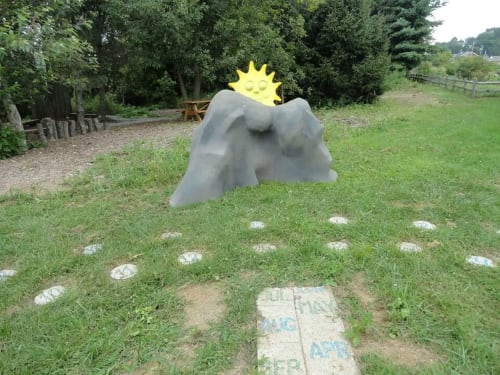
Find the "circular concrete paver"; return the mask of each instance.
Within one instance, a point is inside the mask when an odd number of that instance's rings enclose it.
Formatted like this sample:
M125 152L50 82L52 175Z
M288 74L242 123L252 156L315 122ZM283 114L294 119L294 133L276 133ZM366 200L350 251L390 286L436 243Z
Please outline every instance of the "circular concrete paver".
M114 268L110 273L111 278L112 278L116 280L123 280L128 279L136 275L138 271L137 266L133 264L124 264Z
M347 250L349 246L346 242L342 241L338 241L334 242L331 242L327 243L326 247L332 250L343 251Z
M62 286L58 285L44 290L34 298L34 303L37 305L44 305L50 303L54 301L64 294L65 290L66 289Z
M265 227L265 223L261 221L253 221L251 222L250 223L250 229L264 229Z
M471 264L476 265L488 267L496 267L496 266L492 260L488 258L480 256L470 256L466 261Z
M329 222L333 224L348 224L349 222L349 220L347 218L339 216L334 216L329 218Z
M173 239L177 238L182 237L182 233L178 232L166 232L162 234L160 238L163 240Z
M0 271L0 282L3 281L5 281L7 278L15 276L17 272L16 270L9 269L5 269Z
M264 253L276 250L277 248L276 246L271 244L265 243L259 243L261 244L257 244L252 247L255 252L260 253Z
M427 221L414 221L413 224L414 227L425 230L435 230L437 226Z
M184 265L188 265L201 261L202 257L201 253L194 251L190 251L192 252L186 252L182 254L178 257L178 261L182 264Z
M422 250L422 249L419 245L409 242L401 242L399 245L399 249L404 252L414 253L423 251Z
M101 250L102 248L102 244L92 244L85 247L84 248L82 253L85 255L92 255Z

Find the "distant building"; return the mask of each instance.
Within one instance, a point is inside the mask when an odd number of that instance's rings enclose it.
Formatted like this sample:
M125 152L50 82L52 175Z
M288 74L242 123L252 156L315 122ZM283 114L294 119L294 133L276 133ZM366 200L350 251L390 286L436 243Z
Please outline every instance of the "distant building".
M453 55L453 58L468 57L472 57L479 56L478 54L472 51L467 51L465 52L461 52Z

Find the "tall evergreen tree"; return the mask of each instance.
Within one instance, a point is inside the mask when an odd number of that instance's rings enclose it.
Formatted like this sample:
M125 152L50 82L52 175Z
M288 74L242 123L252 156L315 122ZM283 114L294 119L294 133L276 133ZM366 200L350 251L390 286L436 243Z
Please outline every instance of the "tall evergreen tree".
M302 57L307 70L306 86L308 91L308 99L314 103L319 104L327 102L341 103L362 102L369 102L376 98L382 91L382 83L387 71L389 61L387 53L387 37L383 23L383 18L377 15L371 15L371 0L328 0L321 4L311 13L306 22L308 35L307 40L307 50Z
M376 4L375 11L385 17L386 23L388 29L390 42L389 49L392 62L403 66L406 70L410 70L418 65L427 49L433 27L438 25L440 21L430 21L429 17L435 9L439 8L442 4L442 0L375 0Z

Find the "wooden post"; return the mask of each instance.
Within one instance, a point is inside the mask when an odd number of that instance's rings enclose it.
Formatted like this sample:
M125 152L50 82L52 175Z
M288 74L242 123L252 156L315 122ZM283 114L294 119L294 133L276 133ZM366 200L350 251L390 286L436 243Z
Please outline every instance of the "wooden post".
M44 129L44 125L43 122L40 122L36 124L38 132L38 136L40 141L41 142L45 144L47 143L47 140Z
M474 81L473 84L471 96L474 97L476 96L476 93L477 81Z
M56 126L57 134L59 139L63 138L64 134L63 130L63 126L62 121L56 121Z
M85 118L84 121L86 127L89 133L91 133L93 130L93 126L92 119L88 118Z
M81 122L77 122L77 131L82 134L86 134L87 132L87 126L84 120L80 123Z
M46 124L48 136L47 135L48 140L53 140L57 139L57 132L56 128L55 121L49 118L46 118L41 121L46 121Z
M65 140L69 138L69 128L68 121L62 121L63 136Z
M93 125L96 131L100 131L102 130L102 126L98 119L99 118L94 118L92 119Z
M68 122L69 136L72 137L77 135L76 128L76 121L74 120L69 120Z

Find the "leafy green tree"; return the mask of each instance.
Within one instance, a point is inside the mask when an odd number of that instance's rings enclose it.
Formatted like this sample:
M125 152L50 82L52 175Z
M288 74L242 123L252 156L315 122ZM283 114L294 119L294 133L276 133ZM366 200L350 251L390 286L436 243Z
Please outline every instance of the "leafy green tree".
M0 98L4 106L4 112L9 122L18 130L24 130L16 103L27 102L31 103L35 96L48 91L51 83L58 82L65 84L71 84L84 79L79 75L88 64L92 62L90 46L78 38L77 29L90 26L83 20L76 22L72 17L81 4L80 0L47 0L43 1L11 0L5 0L0 3L0 62Z
M476 45L481 46L482 50L489 56L500 56L500 27L495 27L497 28L492 28L488 29L484 32L479 34L476 39Z
M382 91L382 84L387 71L389 61L387 53L387 37L384 29L383 18L377 15L371 15L371 2L367 0L329 0L320 5L307 19L307 45L308 49L303 57L303 62L307 69L307 77L304 84L307 88L309 100L316 104L331 102L338 103L369 102L375 99Z
M438 25L440 21L430 21L429 17L435 9L439 8L442 4L442 0L375 0L376 4L375 9L377 13L385 17L387 27L389 31L389 52L393 63L403 66L406 70L410 70L418 65L421 61L427 49L433 27Z
M109 0L108 10L128 55L126 66L123 68L129 78L134 76L151 77L157 76L157 81L168 85L175 81L183 98L199 98L203 86L207 90L216 90L226 86L234 77L236 68L245 68L252 58L259 65L266 63L285 81L285 87L291 91L300 91L298 80L303 74L295 62L296 42L304 36L303 19L292 4L276 0L209 0L202 2L191 0L148 0L140 2L129 0Z
M462 57L457 59L456 64L456 74L461 78L472 80L479 80L477 81L485 80L491 72L495 70L495 64L486 61L483 57L479 56L474 56L470 57Z

